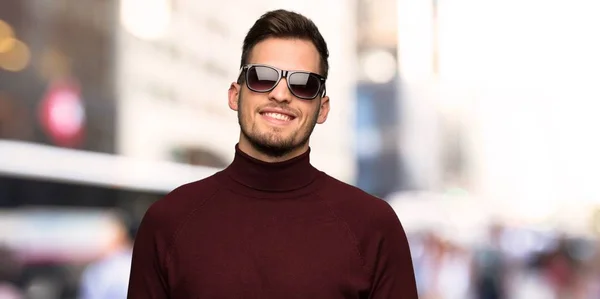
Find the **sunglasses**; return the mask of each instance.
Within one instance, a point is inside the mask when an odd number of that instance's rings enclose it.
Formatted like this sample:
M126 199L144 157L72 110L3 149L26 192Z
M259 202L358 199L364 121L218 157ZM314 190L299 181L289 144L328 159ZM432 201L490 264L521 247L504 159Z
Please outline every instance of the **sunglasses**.
M291 71L281 70L272 66L256 64L249 64L243 66L240 71L238 82L244 72L246 85L251 91L263 93L272 91L278 85L282 78L286 78L288 89L293 95L301 99L310 100L314 99L321 94L321 96L325 96L325 83L326 79L322 76L315 73L304 71Z

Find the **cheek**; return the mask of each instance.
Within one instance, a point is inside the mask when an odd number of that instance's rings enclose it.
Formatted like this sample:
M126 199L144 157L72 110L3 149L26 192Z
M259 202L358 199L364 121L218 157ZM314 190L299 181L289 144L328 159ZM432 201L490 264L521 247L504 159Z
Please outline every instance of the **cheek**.
M254 111L255 113L256 107L251 103L253 102L249 101L245 98L243 100L239 102L239 110L244 118L246 119L250 119L255 118Z
M302 111L303 119L308 120L314 117L314 116L317 112L318 108L315 104L316 103L309 102L305 102L307 103L304 103L303 107L298 107L298 109L300 109Z
M316 119L318 118L319 112L319 107L309 107L311 108L306 110L308 111L305 111L305 121L308 122L312 122Z
M250 117L252 116L252 112L253 110L251 106L247 105L246 105L242 107L242 110L246 116Z

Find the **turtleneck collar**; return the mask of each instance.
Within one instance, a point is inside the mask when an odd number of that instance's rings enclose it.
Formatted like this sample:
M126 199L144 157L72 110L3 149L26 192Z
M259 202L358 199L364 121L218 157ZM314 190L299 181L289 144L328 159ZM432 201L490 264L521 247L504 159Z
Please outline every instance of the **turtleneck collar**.
M269 192L284 192L296 190L303 188L311 184L320 172L310 164L310 147L306 152L299 156L285 161L269 163L252 157L241 150L237 144L235 150L235 156L233 161L224 171L231 179L245 187L256 191Z

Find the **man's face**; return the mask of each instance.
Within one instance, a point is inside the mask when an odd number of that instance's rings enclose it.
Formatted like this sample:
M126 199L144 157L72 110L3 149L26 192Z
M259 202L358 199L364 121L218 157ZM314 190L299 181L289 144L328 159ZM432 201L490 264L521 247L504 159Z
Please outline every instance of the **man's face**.
M273 158L283 158L287 156L295 156L305 151L308 147L308 140L316 124L325 122L329 109L329 98L319 96L311 100L300 99L294 96L288 88L286 79L282 78L276 87L269 92L255 92L247 88L245 81L241 85L233 83L229 91L229 107L238 112L238 118L241 129L240 146L244 150L252 151L256 154ZM320 57L312 42L298 39L288 39L270 38L256 44L250 55L248 63L269 65L284 70L293 71L298 70L319 73Z

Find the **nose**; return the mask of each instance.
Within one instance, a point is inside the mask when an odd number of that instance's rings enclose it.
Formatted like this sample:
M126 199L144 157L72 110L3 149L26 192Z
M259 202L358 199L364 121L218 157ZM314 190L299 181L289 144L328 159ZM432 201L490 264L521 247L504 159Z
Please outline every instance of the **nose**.
M287 84L287 80L286 78L282 78L275 88L269 93L269 98L274 101L281 102L288 102L292 99L292 95L289 90Z

